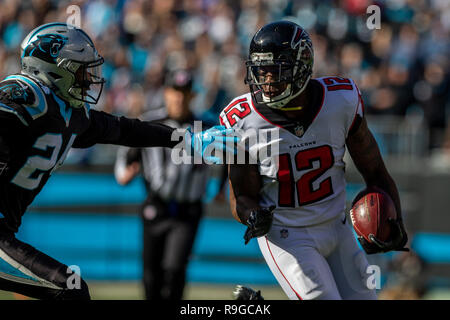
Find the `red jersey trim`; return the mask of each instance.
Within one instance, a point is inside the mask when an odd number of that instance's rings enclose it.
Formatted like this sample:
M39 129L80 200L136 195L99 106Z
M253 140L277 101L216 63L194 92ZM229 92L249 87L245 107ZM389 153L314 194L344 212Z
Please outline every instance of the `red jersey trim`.
M259 115L267 122L277 127L282 128L283 128L283 127L272 122L262 115L257 109L254 105L253 99L251 99L251 101L252 109L256 111L255 112Z
M309 127L312 125L322 109L324 104L325 97L325 93L326 93L324 85L320 82L322 81L318 81L322 88L322 99L321 104L316 114L310 124ZM252 110L253 109L259 115L267 122L277 127L284 129L283 127L279 125L272 122L262 115L257 109L254 105L253 99L251 99Z

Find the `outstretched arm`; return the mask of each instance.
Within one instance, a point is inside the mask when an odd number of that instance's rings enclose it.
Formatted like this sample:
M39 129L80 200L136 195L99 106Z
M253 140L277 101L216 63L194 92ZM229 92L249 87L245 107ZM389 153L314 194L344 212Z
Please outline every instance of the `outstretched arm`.
M87 130L77 137L73 145L76 148L85 148L90 147L98 143L103 144L110 144L121 145L131 147L152 147L156 146L167 147L173 147L180 142L171 140L172 134L175 129L162 124L123 117L119 117L103 112L91 110L89 114L90 118L90 124Z
M112 144L133 147L166 147L173 148L181 144L185 149L189 149L211 163L221 163L221 158L212 155L213 150L225 151L232 154L237 153L234 144L240 140L237 136L229 136L235 131L232 129L227 129L222 126L217 126L201 132L192 132L189 128L173 134L176 129L163 124L135 119L123 117L119 117L103 112L92 110L89 112L90 118L90 124L87 130L78 136L73 145L74 148L88 148L98 143L103 144ZM229 147L229 142L234 147Z

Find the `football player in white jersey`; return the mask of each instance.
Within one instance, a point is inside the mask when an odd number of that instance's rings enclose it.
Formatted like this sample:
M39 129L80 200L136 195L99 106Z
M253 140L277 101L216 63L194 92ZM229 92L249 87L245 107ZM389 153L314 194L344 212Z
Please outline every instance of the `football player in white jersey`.
M247 139L246 134L250 129L276 133L278 150L252 164L229 164L230 200L233 216L248 227L244 236L246 243L255 237L268 265L289 299L376 299L376 292L370 285L367 260L364 252L360 249L345 215L345 164L343 160L346 147L356 166L368 186L377 186L389 194L395 203L398 219L392 222L393 229L392 238L388 242L376 241L369 243L360 238L361 245L368 254L398 250L406 251L407 236L402 220L399 195L395 183L386 169L376 142L368 128L364 115L364 108L360 93L353 80L335 76L312 79L313 57L312 41L306 31L296 24L288 21L280 21L263 26L254 36L250 45L246 82L250 88L250 92L234 99L220 114L220 122L225 126L242 131L243 142ZM274 142L269 139L249 147L248 152L256 148L257 153Z

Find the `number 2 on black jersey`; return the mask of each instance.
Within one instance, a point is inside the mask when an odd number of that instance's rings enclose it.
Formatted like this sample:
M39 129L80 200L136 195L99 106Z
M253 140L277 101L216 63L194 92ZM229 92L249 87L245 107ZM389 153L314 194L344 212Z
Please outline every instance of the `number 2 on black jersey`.
M38 155L29 156L24 165L17 173L11 181L13 183L22 188L30 190L36 189L39 185L45 173L51 173L60 166L61 166L66 157L71 146L76 138L75 134L72 135L63 152L60 152L63 142L62 134L47 133L37 139L33 147L33 148L45 151L48 150L51 154L47 157L45 157Z
M280 155L279 160L279 170L277 176L279 183L279 201L278 205L281 207L295 207L295 188L297 191L298 202L300 206L316 202L327 197L333 193L331 177L327 178L320 183L318 188L314 189L313 184L322 174L332 167L334 163L334 159L331 146L326 145L318 147L299 151L295 156L295 169L298 171L312 169L314 161L319 161L319 167L313 170L306 172L299 180L295 182L291 164L291 157L288 153Z

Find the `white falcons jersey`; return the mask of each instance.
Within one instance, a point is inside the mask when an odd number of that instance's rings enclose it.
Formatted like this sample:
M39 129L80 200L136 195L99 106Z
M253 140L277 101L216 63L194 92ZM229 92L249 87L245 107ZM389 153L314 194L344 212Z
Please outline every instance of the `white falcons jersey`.
M345 164L343 160L346 139L353 124L357 123L357 113L362 118L364 114L363 105L359 91L353 80L339 77L325 77L312 80L323 90L322 102L312 123L306 128L284 118L290 127L273 120L270 115L277 115L264 106L256 108L250 92L236 98L220 113L220 122L228 128L233 128L242 134L242 140L250 144L246 149L251 155L262 154L257 160L260 175L262 176L263 186L260 192L260 203L262 207L276 206L273 224L288 226L310 226L335 218L345 210L345 181L344 172ZM268 137L256 141L251 137L256 130L259 137Z

